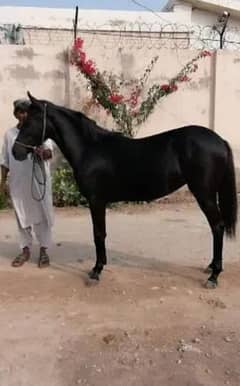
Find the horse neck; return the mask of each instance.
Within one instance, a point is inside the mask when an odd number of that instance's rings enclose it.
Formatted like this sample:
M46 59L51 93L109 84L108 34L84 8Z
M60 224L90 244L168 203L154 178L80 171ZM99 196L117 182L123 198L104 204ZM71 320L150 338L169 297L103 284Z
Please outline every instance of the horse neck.
M78 167L82 157L84 149L86 146L81 135L81 125L79 120L70 119L64 112L58 111L58 113L54 115L53 121L55 129L52 138L59 148L74 170L76 170Z

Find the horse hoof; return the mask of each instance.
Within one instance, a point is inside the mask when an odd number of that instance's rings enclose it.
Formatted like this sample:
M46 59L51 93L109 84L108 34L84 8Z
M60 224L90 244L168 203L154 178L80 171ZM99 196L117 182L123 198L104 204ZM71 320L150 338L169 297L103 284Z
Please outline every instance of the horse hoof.
M98 280L99 282L99 275L96 271L92 270L88 273L89 278L93 280Z
M216 281L208 280L207 281L205 285L206 288L209 289L216 289L217 287L217 283Z

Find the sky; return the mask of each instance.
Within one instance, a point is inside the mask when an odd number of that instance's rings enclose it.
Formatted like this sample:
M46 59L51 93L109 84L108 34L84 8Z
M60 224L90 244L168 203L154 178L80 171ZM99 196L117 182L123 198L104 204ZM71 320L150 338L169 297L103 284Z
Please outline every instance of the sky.
M78 4L79 8L90 9L104 9L127 10L138 10L136 11L145 10L134 2L134 0L72 0L41 0L43 1L35 0L0 0L0 6L24 6L41 7L64 8L75 8ZM147 7L155 11L160 11L162 7L166 2L166 0L137 0L137 3L141 3L142 5Z

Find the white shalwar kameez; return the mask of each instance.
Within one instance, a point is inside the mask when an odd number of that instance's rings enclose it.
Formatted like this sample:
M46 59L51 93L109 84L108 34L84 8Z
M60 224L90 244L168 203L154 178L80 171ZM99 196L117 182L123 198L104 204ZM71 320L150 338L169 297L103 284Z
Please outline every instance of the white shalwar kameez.
M17 161L12 154L12 148L17 136L19 132L19 128L15 127L8 130L5 134L3 142L0 164L9 169L9 187L12 203L16 214L19 231L21 249L27 246L30 248L32 244L32 237L31 230L33 230L38 241L41 247L49 248L51 238L51 230L53 223L53 213L52 196L51 179L49 163L48 161L44 161L46 176L46 191L43 199L39 201L36 200L32 197L41 198L43 191L43 186L39 185L35 178L33 180L33 185L32 183L33 161L30 153L25 161ZM43 145L50 149L53 150L52 140L47 140ZM38 164L36 167L36 173L38 180L42 181L42 177Z

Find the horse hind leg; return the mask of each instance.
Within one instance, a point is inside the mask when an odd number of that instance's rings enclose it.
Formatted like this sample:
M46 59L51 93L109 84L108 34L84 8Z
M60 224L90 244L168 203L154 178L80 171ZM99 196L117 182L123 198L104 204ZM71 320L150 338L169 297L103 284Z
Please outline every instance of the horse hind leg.
M191 189L201 209L205 215L207 219L211 229L213 237L213 257L211 262L208 268L208 272L211 272L206 284L207 288L216 288L218 281L218 277L222 270L222 255L223 245L224 227L224 223L219 209L217 203L217 199L216 194L197 193L192 189Z

